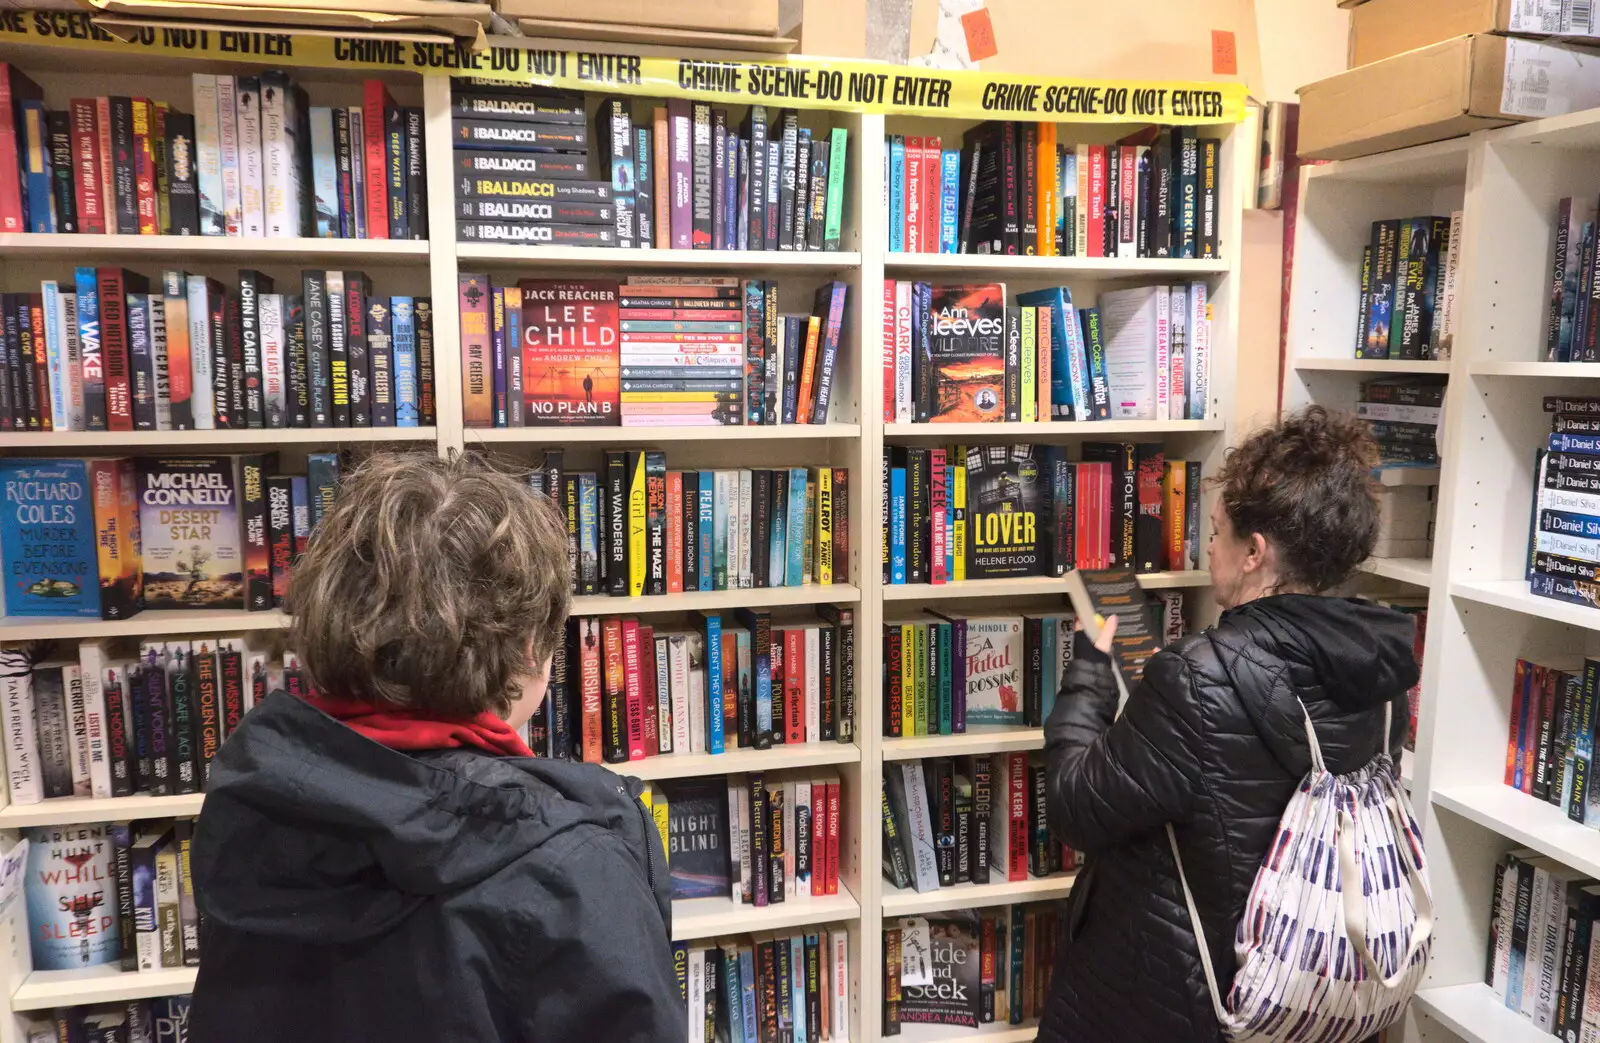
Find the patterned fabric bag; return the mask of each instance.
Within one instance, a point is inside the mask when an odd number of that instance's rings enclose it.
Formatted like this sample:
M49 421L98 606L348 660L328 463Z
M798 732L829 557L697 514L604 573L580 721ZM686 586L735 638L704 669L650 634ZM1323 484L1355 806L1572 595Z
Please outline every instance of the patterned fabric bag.
M1237 1043L1358 1043L1399 1021L1424 974L1431 947L1433 912L1418 824L1387 749L1365 767L1350 775L1334 776L1326 768L1309 715L1306 730L1313 767L1284 811L1275 839L1256 877L1235 940L1237 971L1226 999L1220 994L1197 908L1186 878L1172 825L1167 828L1216 1015L1228 1039ZM1386 706L1384 736L1388 737L1391 709Z

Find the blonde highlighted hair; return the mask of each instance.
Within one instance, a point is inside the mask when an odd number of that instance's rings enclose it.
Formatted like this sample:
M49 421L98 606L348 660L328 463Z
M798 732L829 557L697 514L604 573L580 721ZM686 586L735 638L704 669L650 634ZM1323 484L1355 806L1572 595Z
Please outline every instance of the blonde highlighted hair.
M326 696L375 702L466 718L487 710L504 716L520 693L517 681L544 664L560 644L570 603L565 524L552 503L521 480L468 455L446 460L428 454L388 452L373 455L343 482L335 505L322 519L292 574L287 606L293 617L290 640L317 691Z

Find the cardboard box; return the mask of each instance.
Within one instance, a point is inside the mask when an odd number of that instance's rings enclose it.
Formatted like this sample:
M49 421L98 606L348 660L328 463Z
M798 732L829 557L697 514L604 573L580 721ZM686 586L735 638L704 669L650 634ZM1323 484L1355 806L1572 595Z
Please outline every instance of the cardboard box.
M1569 45L1490 35L1468 35L1372 63L1300 88L1299 155L1307 159L1345 159L1442 140L1529 119L1562 114L1600 106L1600 54Z
M1460 36L1483 33L1494 33L1560 38L1560 42L1595 44L1587 18L1579 22L1569 9L1564 16L1558 9L1542 16L1516 0L1368 0L1351 12L1350 64L1352 68Z
M779 0L500 0L499 11L508 19L528 18L567 21L581 21L776 36L779 32Z

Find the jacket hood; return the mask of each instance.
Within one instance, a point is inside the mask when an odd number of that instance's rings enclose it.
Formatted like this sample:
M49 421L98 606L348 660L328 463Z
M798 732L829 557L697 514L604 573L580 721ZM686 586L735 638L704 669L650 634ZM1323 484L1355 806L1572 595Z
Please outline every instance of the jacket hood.
M651 869L638 783L593 765L539 759L494 757L473 751L444 751L411 756L381 746L303 702L279 691L253 710L214 760L193 854L196 889L204 915L247 932L333 945L382 935L428 899L471 888L568 830L587 823L621 834L649 876Z

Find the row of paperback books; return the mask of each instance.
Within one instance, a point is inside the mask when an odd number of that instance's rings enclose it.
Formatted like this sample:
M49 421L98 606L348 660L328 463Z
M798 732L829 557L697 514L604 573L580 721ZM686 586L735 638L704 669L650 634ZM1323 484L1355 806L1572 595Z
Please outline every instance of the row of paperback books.
M848 287L844 282L826 282L815 292L810 313L783 313L778 282L721 277L635 276L623 283L522 280L515 285L494 285L487 274L460 275L464 412L468 427L513 427L558 425L691 426L828 423L843 339Z
M197 73L192 76L192 115L144 97L71 98L64 109L47 109L42 89L12 65L0 65L0 232L427 239L426 168L421 109L397 106L380 80L365 81L362 105L348 108L310 106L305 91L280 70L249 77Z
M1126 566L1141 572L1198 569L1200 465L1197 461L1166 460L1161 443L1087 443L1082 444L1080 461L1070 461L1068 447L1024 444L938 447L886 446L883 458L883 573L886 584L955 582L1033 575L1063 575L1074 568L1097 569Z
M576 617L569 622L566 642L553 668L548 716L536 718L533 748L547 748L554 757L597 763L620 763L668 754L721 754L731 749L768 749L775 745L852 741L854 733L855 641L853 610L824 604L813 619L773 619L769 611L739 608L725 626L722 613L704 611L688 626L652 626L630 617Z
M187 1043L190 996L186 995L137 1000L119 1004L57 1008L48 1020L35 1017L28 1019L24 1027L24 1043L59 1043L60 1039L85 1043Z
M1006 284L939 285L894 280L884 287L883 415L886 422L1017 422L1204 419L1207 411L1211 341L1207 284L1142 287L1101 293L1095 308L1075 308L1069 287L1022 292L1009 307Z
M192 880L188 870L195 821L162 819L28 830L29 851L24 884L34 970L60 971L95 966L114 966L127 973L198 966L200 935Z
M839 775L783 772L659 782L650 787L647 799L669 859L673 899L722 898L758 907L839 894L838 870L842 800Z
M1370 244L1363 247L1355 349L1356 359L1449 359L1457 317L1460 243L1462 215L1459 210L1450 215L1373 221Z
M0 294L4 363L0 370L0 429L23 431L149 431L333 427L419 427L435 423L432 306L428 297L374 295L370 278L361 272L303 270L298 293L279 293L270 275L241 269L233 293L215 278L173 270L164 272L154 290L146 276L125 269L78 267L72 285L45 280L36 294Z
M1012 883L1077 869L1077 855L1051 837L1045 814L1046 778L1042 757L1016 752L963 758L960 762L947 758L887 763L885 767L883 812L884 878L897 888L926 892L963 883L987 884L995 877Z
M1600 398L1549 396L1543 399L1544 410L1551 415L1552 431L1545 446L1536 452L1534 501L1532 506L1527 576L1532 594L1600 608Z
M1600 940L1594 921L1600 917L1600 884L1577 871L1528 849L1509 852L1496 867L1489 916L1489 939L1484 980L1506 1007L1530 1020L1537 1027L1562 1039L1586 1039L1600 1030L1600 1011L1596 1010L1596 997L1600 995L1600 952L1594 947Z
M342 464L338 453L311 453L304 476L279 474L276 454L191 457L0 459L7 510L0 518L0 555L6 570L5 613L12 616L77 616L125 620L143 609L243 609L263 611L281 607L294 560L334 498Z
M1068 913L1067 902L1050 901L977 909L947 911L925 917L886 920L883 929L883 1036L900 1036L902 1025L930 1024L977 1029L980 1024L1024 1025L1042 1016L1058 942Z
M1565 197L1558 202L1551 276L1551 295L1547 326L1545 357L1547 361L1572 362L1600 362L1600 317L1595 311L1600 292L1600 259L1596 243L1596 201Z
M1109 145L1059 144L1057 124L990 121L966 131L960 148L947 147L939 136L891 135L885 139L885 171L890 252L1140 258L1219 258L1220 140L1197 137L1195 127L1151 128Z
M254 705L300 672L294 655L287 652L276 662L266 644L252 634L216 637L146 638L135 645L89 640L57 657L17 648L0 651L7 672L0 682L5 697L3 727L11 802L22 806L60 797L122 797L144 792L156 796L203 792L217 751Z
M809 1043L848 1043L851 976L849 961L850 934L843 926L791 935L783 932L719 939L711 944L675 945L674 955L687 1023L687 1043L762 1043L785 1040Z
M604 450L601 472L563 470L564 451L550 449L529 482L553 497L567 520L569 558L574 594L633 596L847 582L850 472L842 468L817 467L668 470L666 453L654 450Z
M1073 656L1074 612L1065 610L1023 615L969 616L930 611L884 622L883 649L885 668L883 734L887 737L963 734L970 726L1043 727ZM1167 642L1184 635L1183 594L1178 591L1160 591L1143 607L1148 628Z
M1600 830L1600 806L1591 814L1589 807L1600 804L1600 793L1594 792L1589 779L1593 767L1596 689L1600 679L1600 659L1573 657L1546 664L1519 657L1513 672L1504 778L1504 784L1563 809L1569 818Z
M1442 421L1446 381L1443 377L1407 376L1374 379L1362 382L1355 415L1368 421L1374 441L1378 444L1381 466L1439 466L1438 424Z

